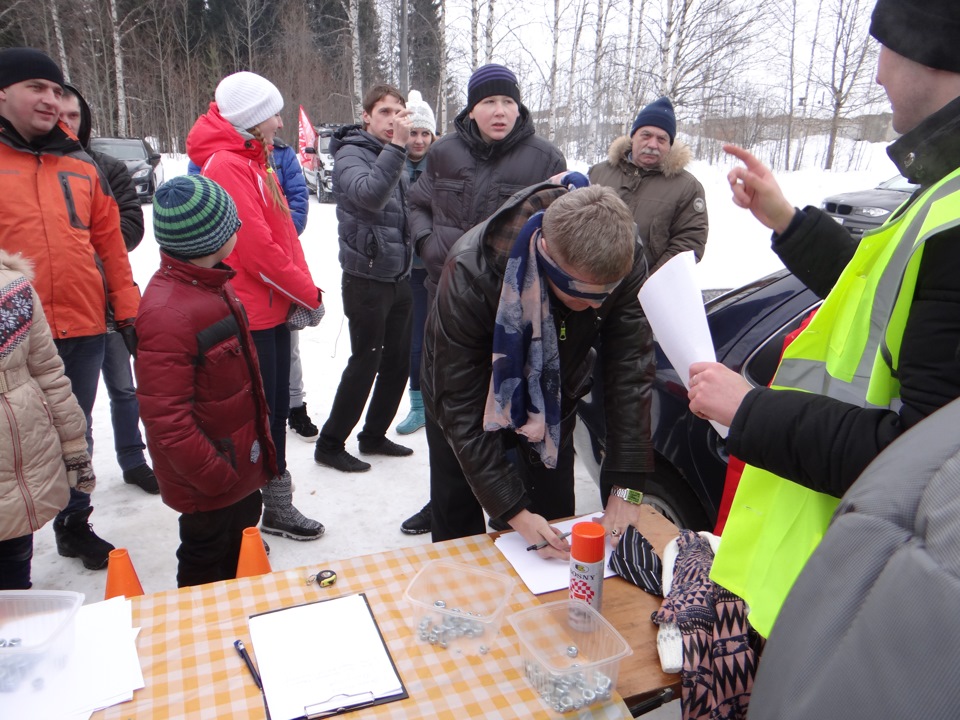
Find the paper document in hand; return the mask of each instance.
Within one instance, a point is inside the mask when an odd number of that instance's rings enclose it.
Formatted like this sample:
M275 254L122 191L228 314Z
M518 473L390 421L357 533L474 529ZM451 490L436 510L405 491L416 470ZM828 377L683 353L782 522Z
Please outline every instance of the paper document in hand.
M514 532L501 535L495 540L495 545L517 572L531 593L537 595L569 587L570 574L568 562L553 558L542 558L538 553L526 551L528 543L519 533ZM562 532L570 531L576 522L592 521L594 514L575 519L561 522L552 522L551 526ZM609 567L609 557L614 549L607 543L604 564L606 577L611 577L616 573Z
M702 293L695 279L695 257L693 251L686 251L673 257L645 281L639 292L638 297L658 343L685 385L689 390L689 366L695 362L708 362L716 360L715 350L706 317ZM728 428L711 420L712 425L722 437L727 438Z
M407 694L364 595L360 593L252 616L249 620L252 645L262 680L264 692L272 720L291 720L302 717L317 717L352 708L406 698ZM245 672L245 668L237 667L237 673Z

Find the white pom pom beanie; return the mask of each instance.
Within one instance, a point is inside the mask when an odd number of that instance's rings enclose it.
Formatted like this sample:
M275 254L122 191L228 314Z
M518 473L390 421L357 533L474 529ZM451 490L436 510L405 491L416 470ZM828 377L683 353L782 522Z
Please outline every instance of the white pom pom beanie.
M283 109L284 101L279 91L273 83L259 75L244 70L225 77L216 88L215 99L221 115L239 130L248 130L277 114Z

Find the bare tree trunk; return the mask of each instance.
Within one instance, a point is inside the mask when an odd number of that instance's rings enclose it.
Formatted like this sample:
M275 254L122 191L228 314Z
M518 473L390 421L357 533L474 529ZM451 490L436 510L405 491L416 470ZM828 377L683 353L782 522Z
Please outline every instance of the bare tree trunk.
M71 82L63 34L59 16L59 12L57 0L50 0L50 10L56 39L60 65L65 81L69 83Z
M409 87L409 75L408 71L409 67L408 50L408 0L401 0L400 9L401 19L399 43L399 60L400 64L399 75L399 88L404 97L408 93Z
M668 7L663 36L663 43L661 47L660 68L660 83L659 91L661 95L665 95L669 93L669 89L672 85L670 78L672 75L673 57L673 40L675 16L674 9L673 0L667 0Z
M818 38L820 33L820 23L822 15L823 5L823 0L818 0L813 37L811 44L811 49L804 90L805 106L803 117L808 118L811 110L814 106L814 100L811 96L811 85ZM803 138L800 143L794 158L794 170L798 170L800 166L803 152L808 134L807 126L805 123Z
M112 32L114 63L116 82L117 124L117 134L122 137L127 135L127 115L124 68L120 29L119 25L116 0L109 0L112 24Z
M359 0L341 0L341 4L346 12L351 40L351 55L353 84L352 93L352 102L354 106L355 117L359 120L363 112L362 100L363 88L363 80L360 49L359 16Z
M494 14L495 0L487 0L488 3L485 33L485 63L490 64L493 60L493 46Z
M554 0L554 12L552 28L552 47L549 83L549 124L547 138L550 142L555 142L557 121L557 84L559 43L560 35L559 29L560 11L560 0Z
M438 90L437 106L440 112L440 127L441 133L446 132L448 121L447 87L448 71L448 52L446 42L446 34L445 30L447 18L446 7L446 0L440 0L440 5L441 15L439 24L440 66L440 76Z
M479 0L471 0L471 72L477 69L479 57L479 31L480 17Z
M597 15L595 41L593 56L592 101L592 108L587 145L587 159L592 165L597 159L597 143L600 131L599 124L601 107L603 103L602 72L603 48L607 10L604 0L597 0Z

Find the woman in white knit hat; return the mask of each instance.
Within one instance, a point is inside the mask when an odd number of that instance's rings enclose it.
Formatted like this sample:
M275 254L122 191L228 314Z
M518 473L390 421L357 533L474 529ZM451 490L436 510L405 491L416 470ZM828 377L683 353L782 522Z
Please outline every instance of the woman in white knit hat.
M276 448L279 473L263 490L263 532L300 540L318 539L324 532L323 524L305 517L292 504L292 481L285 462L286 423L289 407L290 332L286 324L292 309L300 315L313 315L312 325L322 313L322 297L311 275L284 195L269 162L274 137L281 124L280 113L284 103L279 90L268 80L252 72L237 72L220 81L208 111L197 120L187 137L187 152L193 162L200 166L202 174L220 184L233 197L241 223L235 249L224 262L237 272L231 282L246 310L256 349L270 413L271 433ZM210 330L209 342L217 343L215 325Z
M396 428L398 434L410 434L424 427L425 421L422 396L420 390L420 362L424 325L426 320L428 300L425 284L427 272L422 260L414 253L410 281L413 298L413 313L410 361L410 410L407 416ZM415 183L426 166L426 154L435 138L436 122L433 111L423 99L420 92L411 89L407 101L407 107L411 112L412 123L410 137L406 145L407 153L406 167L411 184ZM401 524L401 531L407 534L421 534L431 531L431 521L429 501L423 508Z

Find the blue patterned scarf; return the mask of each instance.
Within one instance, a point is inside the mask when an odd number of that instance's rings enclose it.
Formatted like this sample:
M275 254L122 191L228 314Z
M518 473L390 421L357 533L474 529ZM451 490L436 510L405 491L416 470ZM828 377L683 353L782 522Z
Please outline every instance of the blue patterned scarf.
M539 271L537 247L543 215L540 211L525 223L514 244L506 266L494 331L492 372L483 421L484 431L512 430L527 439L540 456L546 467L555 469L560 439L561 399L561 380L557 334L552 315L547 284Z

